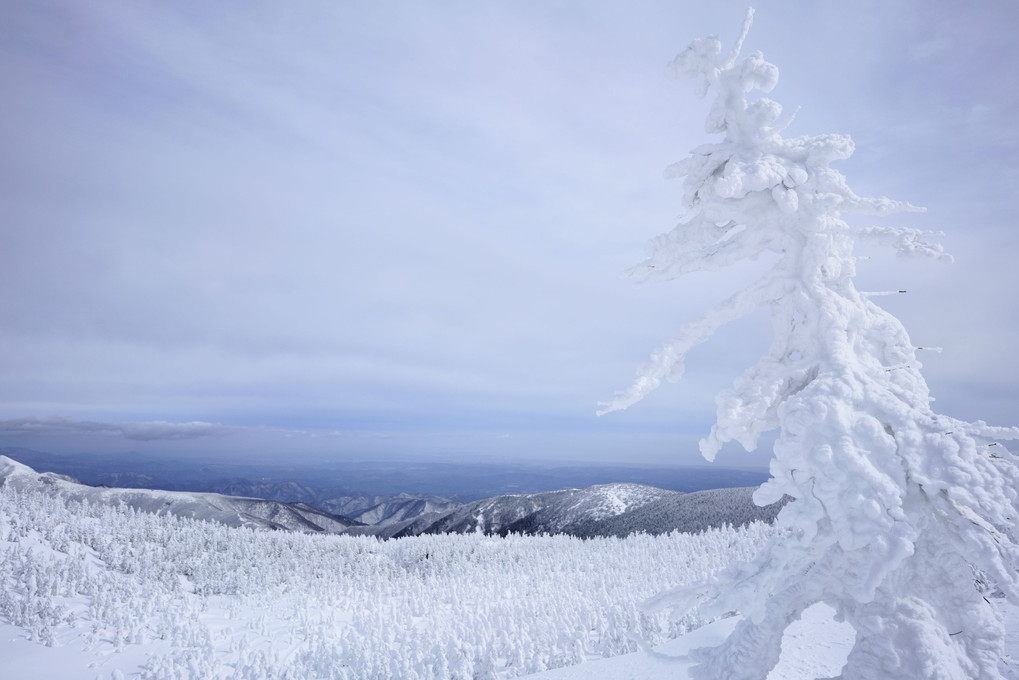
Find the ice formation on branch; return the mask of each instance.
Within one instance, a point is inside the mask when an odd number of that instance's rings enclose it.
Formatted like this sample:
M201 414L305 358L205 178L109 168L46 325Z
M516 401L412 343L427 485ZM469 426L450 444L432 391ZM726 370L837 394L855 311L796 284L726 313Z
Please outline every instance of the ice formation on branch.
M707 614L741 610L746 616L726 642L701 654L695 678L763 680L778 660L783 632L808 606L825 601L856 629L857 640L840 677L844 680L998 678L1003 635L999 614L976 584L989 583L1019 604L1018 551L1007 528L1016 526L1019 480L1014 455L991 439L1019 439L1019 430L964 422L935 413L914 349L901 323L854 288L856 242L893 247L899 255L951 260L927 233L911 229L851 227L841 216L852 213L874 215L919 210L907 203L858 197L829 163L851 156L854 143L845 135L782 138L790 119L772 99L748 97L754 91L771 92L779 73L758 51L737 62L753 16L749 10L741 35L728 55L716 36L695 41L668 66L672 77L700 80L699 94L716 93L705 128L725 138L698 148L666 171L667 177L683 177L686 214L676 228L650 241L646 261L633 271L649 280L665 280L770 254L775 263L761 278L682 329L678 338L657 350L634 384L601 412L630 407L663 381L681 377L685 353L723 325L765 305L770 310L774 338L767 354L717 398L717 421L700 449L711 460L725 442L736 441L752 451L763 432L779 429L769 481L756 492L755 501L766 505L788 495L795 499L779 515L780 538L762 556L697 589L663 595L659 604L698 606Z

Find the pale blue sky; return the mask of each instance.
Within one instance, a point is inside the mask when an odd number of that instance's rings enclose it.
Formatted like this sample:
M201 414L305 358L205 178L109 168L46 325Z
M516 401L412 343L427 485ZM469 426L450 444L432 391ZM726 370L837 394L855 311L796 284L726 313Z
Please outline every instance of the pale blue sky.
M736 325L690 355L686 377L626 412L595 418L596 405L627 385L649 352L751 275L740 271L638 288L618 275L641 259L647 238L671 228L680 208L681 183L662 180L662 170L702 142L706 102L693 96L693 84L666 80L663 66L693 39L715 32L730 44L742 21L745 2L278 2L84 3L41 1L0 5L0 84L4 93L0 164L0 444L46 449L354 457L422 456L697 462L696 441L711 425L715 397L768 346L764 316ZM941 413L1005 425L1017 423L1017 173L1019 167L1014 2L880 1L826 3L761 1L745 51L760 49L782 72L772 98L800 112L788 134L851 133L857 156L839 166L858 194L888 196L928 207L928 213L882 219L881 223L943 230L955 265L897 264L884 254L860 266L860 289L908 289L910 294L880 300L903 320L916 344L944 347L943 354L925 356L925 372ZM764 466L769 455L729 451L720 463Z

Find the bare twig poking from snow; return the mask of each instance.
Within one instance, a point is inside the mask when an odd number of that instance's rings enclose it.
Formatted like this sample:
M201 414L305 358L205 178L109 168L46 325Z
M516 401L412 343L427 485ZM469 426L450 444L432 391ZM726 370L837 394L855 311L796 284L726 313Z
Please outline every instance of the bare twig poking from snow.
M770 254L776 263L758 282L682 329L678 339L657 350L632 387L604 406L604 412L629 407L668 378L680 377L686 352L720 327L762 305L770 310L774 334L770 351L717 398L717 422L700 446L708 460L729 440L754 450L762 432L779 429L769 481L754 496L758 504L772 503L787 494L795 499L779 514L780 537L763 557L732 569L694 591L664 596L675 604L698 602L702 615L739 609L748 614L723 645L701 651L695 677L763 680L778 660L783 630L816 602L830 603L857 630L856 644L842 672L842 680L889 678L997 678L1003 635L1000 617L974 584L990 581L1013 601L1019 601L1019 551L1005 528L1014 526L1019 508L1019 476L1014 455L990 439L1019 439L1019 430L958 421L934 413L915 350L900 322L854 288L856 242L892 247L900 255L951 261L928 232L883 227L853 228L841 218L848 213L879 215L920 209L903 202L858 197L829 163L852 155L851 138L836 134L785 139L781 105L765 97L747 98L755 89L767 93L777 84L778 70L757 52L737 61L753 13L749 13L740 38L729 55L715 36L695 41L668 66L672 77L701 80L699 93L716 92L705 129L725 138L698 148L666 171L668 177L685 177L685 218L675 229L650 241L646 261L632 272L651 280L665 280Z

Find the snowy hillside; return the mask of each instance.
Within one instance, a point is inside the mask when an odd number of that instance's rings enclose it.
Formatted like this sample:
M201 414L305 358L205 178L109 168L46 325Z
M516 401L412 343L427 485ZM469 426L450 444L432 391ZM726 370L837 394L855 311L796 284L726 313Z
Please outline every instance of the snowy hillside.
M670 492L634 484L611 484L591 487L587 489L573 489L535 494L510 495L481 500L465 505L431 523L420 533L455 533L478 532L490 534L525 533L570 533L567 528L585 519L597 520L625 512L674 492Z
M363 509L352 512L348 511L340 513L363 524L377 526L384 526L417 518L423 515L430 515L447 512L459 507L461 503L446 497L431 495L422 496L404 493L393 496L385 497L376 497L372 503Z
M599 518L581 519L569 527L571 534L579 536L624 536L637 532L656 534L678 531L694 533L725 525L742 526L755 521L772 523L784 504L780 502L763 508L755 505L752 498L755 487L716 489L687 493L669 492L649 502L629 508L624 512Z
M500 496L464 505L444 514L425 516L388 535L404 536L425 533L459 533L476 532L504 535L509 533L538 534L562 533L580 537L607 536L623 536L638 532L660 534L672 531L694 532L727 524L738 526L754 521L772 522L782 504L761 508L753 505L751 488L711 490L687 494L634 484L605 484L582 489L574 489L536 494Z
M338 532L358 523L343 517L332 515L302 503L286 503L261 499L226 496L221 494L95 487L82 484L70 478L50 473L37 473L30 468L4 456L0 456L0 485L21 490L44 490L71 500L84 501L94 504L117 504L140 511L212 521L228 526L279 529L307 532Z

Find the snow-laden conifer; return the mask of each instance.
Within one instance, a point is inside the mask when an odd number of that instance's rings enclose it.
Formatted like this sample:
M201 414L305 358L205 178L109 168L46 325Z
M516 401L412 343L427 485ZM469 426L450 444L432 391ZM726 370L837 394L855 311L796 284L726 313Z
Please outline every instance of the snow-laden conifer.
M763 680L778 660L783 630L813 603L827 602L856 629L856 643L840 676L845 680L998 678L1003 632L998 613L976 584L989 579L1013 601L1019 602L1018 549L1006 529L1015 525L1019 484L1015 457L991 439L1019 439L1019 430L965 422L935 413L914 349L901 323L854 288L854 247L858 242L893 247L899 255L951 260L926 232L902 228L849 226L845 214L881 215L917 209L907 203L858 197L830 163L851 156L853 141L844 135L783 138L790 119L776 102L751 92L771 92L779 71L758 52L738 60L753 15L749 10L740 38L727 54L716 36L695 41L668 66L673 77L700 80L699 94L716 93L705 129L724 138L700 147L667 170L667 177L683 177L686 214L673 230L650 241L646 261L633 271L651 280L672 279L697 270L713 270L758 257L775 263L756 282L681 329L678 339L658 349L633 385L602 412L629 407L666 379L680 378L685 354L721 326L763 306L770 311L774 339L766 355L717 398L717 421L700 447L710 460L724 443L735 440L751 451L764 431L779 430L769 480L754 496L759 505L790 495L794 500L778 515L779 537L765 554L696 589L665 595L662 601L701 606L704 613L740 610L747 615L723 645L702 652L695 677Z

